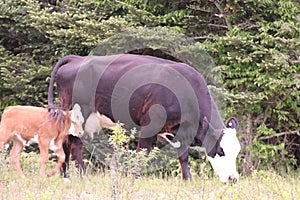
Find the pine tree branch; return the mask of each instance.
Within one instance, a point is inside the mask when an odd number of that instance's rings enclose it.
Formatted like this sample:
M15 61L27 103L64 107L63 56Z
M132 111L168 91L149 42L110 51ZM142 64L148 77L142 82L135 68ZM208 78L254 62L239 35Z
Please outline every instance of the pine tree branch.
M296 134L300 136L300 132L298 131L286 131L288 132L283 132L275 134L276 135L265 136L259 137L259 139L264 140L270 139L276 137L278 137L286 135L291 135Z
M218 0L211 0L211 2L213 2L215 6L216 6L220 13L218 16L218 17L223 18L224 18L228 29L229 28L232 26L231 23L227 17L227 16L221 6Z
M211 36L196 36L192 38L195 40L203 40L207 39L211 40L215 40L215 38Z

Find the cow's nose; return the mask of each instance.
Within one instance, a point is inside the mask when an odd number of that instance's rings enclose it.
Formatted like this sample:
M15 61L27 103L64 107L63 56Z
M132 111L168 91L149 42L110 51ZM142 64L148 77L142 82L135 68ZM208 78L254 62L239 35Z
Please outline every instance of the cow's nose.
M239 180L238 179L235 175L230 175L228 179L230 181L228 182L235 183Z

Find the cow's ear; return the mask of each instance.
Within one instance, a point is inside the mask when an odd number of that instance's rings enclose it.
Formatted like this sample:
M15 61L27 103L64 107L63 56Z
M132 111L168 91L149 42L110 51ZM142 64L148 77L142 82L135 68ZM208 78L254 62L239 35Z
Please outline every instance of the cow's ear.
M207 130L209 127L209 122L206 116L205 115L202 121L202 129Z
M238 129L238 122L236 118L232 117L229 119L228 120L226 124L226 126L227 128Z

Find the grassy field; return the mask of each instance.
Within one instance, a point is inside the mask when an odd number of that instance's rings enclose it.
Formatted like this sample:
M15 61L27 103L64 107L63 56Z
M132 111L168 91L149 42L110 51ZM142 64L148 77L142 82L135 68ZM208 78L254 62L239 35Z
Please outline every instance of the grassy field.
M155 177L142 177L138 179L119 176L112 179L109 171L82 178L76 173L75 167L72 164L70 170L71 178L71 182L67 183L58 175L53 177L41 179L38 175L39 166L37 154L33 154L22 156L23 170L28 177L24 179L18 178L8 162L1 158L0 173L0 199L15 200L35 200L62 199L66 200L87 199L141 199L145 200L152 199L160 199L164 200L169 199L242 199L269 199L281 199L300 199L300 177L299 172L285 175L279 175L278 173L269 171L260 171L246 177L241 177L239 182L235 184L224 184L220 183L217 177L211 178L206 176L200 177L194 174L192 181L186 182L182 181L180 177L170 177L166 179Z

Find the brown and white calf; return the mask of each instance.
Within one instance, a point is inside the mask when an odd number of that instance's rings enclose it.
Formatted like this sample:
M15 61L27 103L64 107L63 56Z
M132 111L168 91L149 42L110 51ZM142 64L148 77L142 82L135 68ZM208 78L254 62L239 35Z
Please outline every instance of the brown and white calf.
M62 146L63 143L69 134L80 136L83 132L82 126L83 118L79 106L75 105L72 111L68 112L57 109L55 112L49 113L47 108L28 106L11 106L6 108L3 113L0 128L0 149L11 140L13 140L13 146L10 153L11 161L13 166L21 177L25 177L22 170L20 162L20 155L23 149L24 145L29 145L37 142L40 150L40 160L41 164L40 171L40 176L44 177L53 175L58 172L59 172L65 160L65 155ZM46 165L48 161L48 153L49 149L53 150L58 155L58 161L56 167L46 174Z

